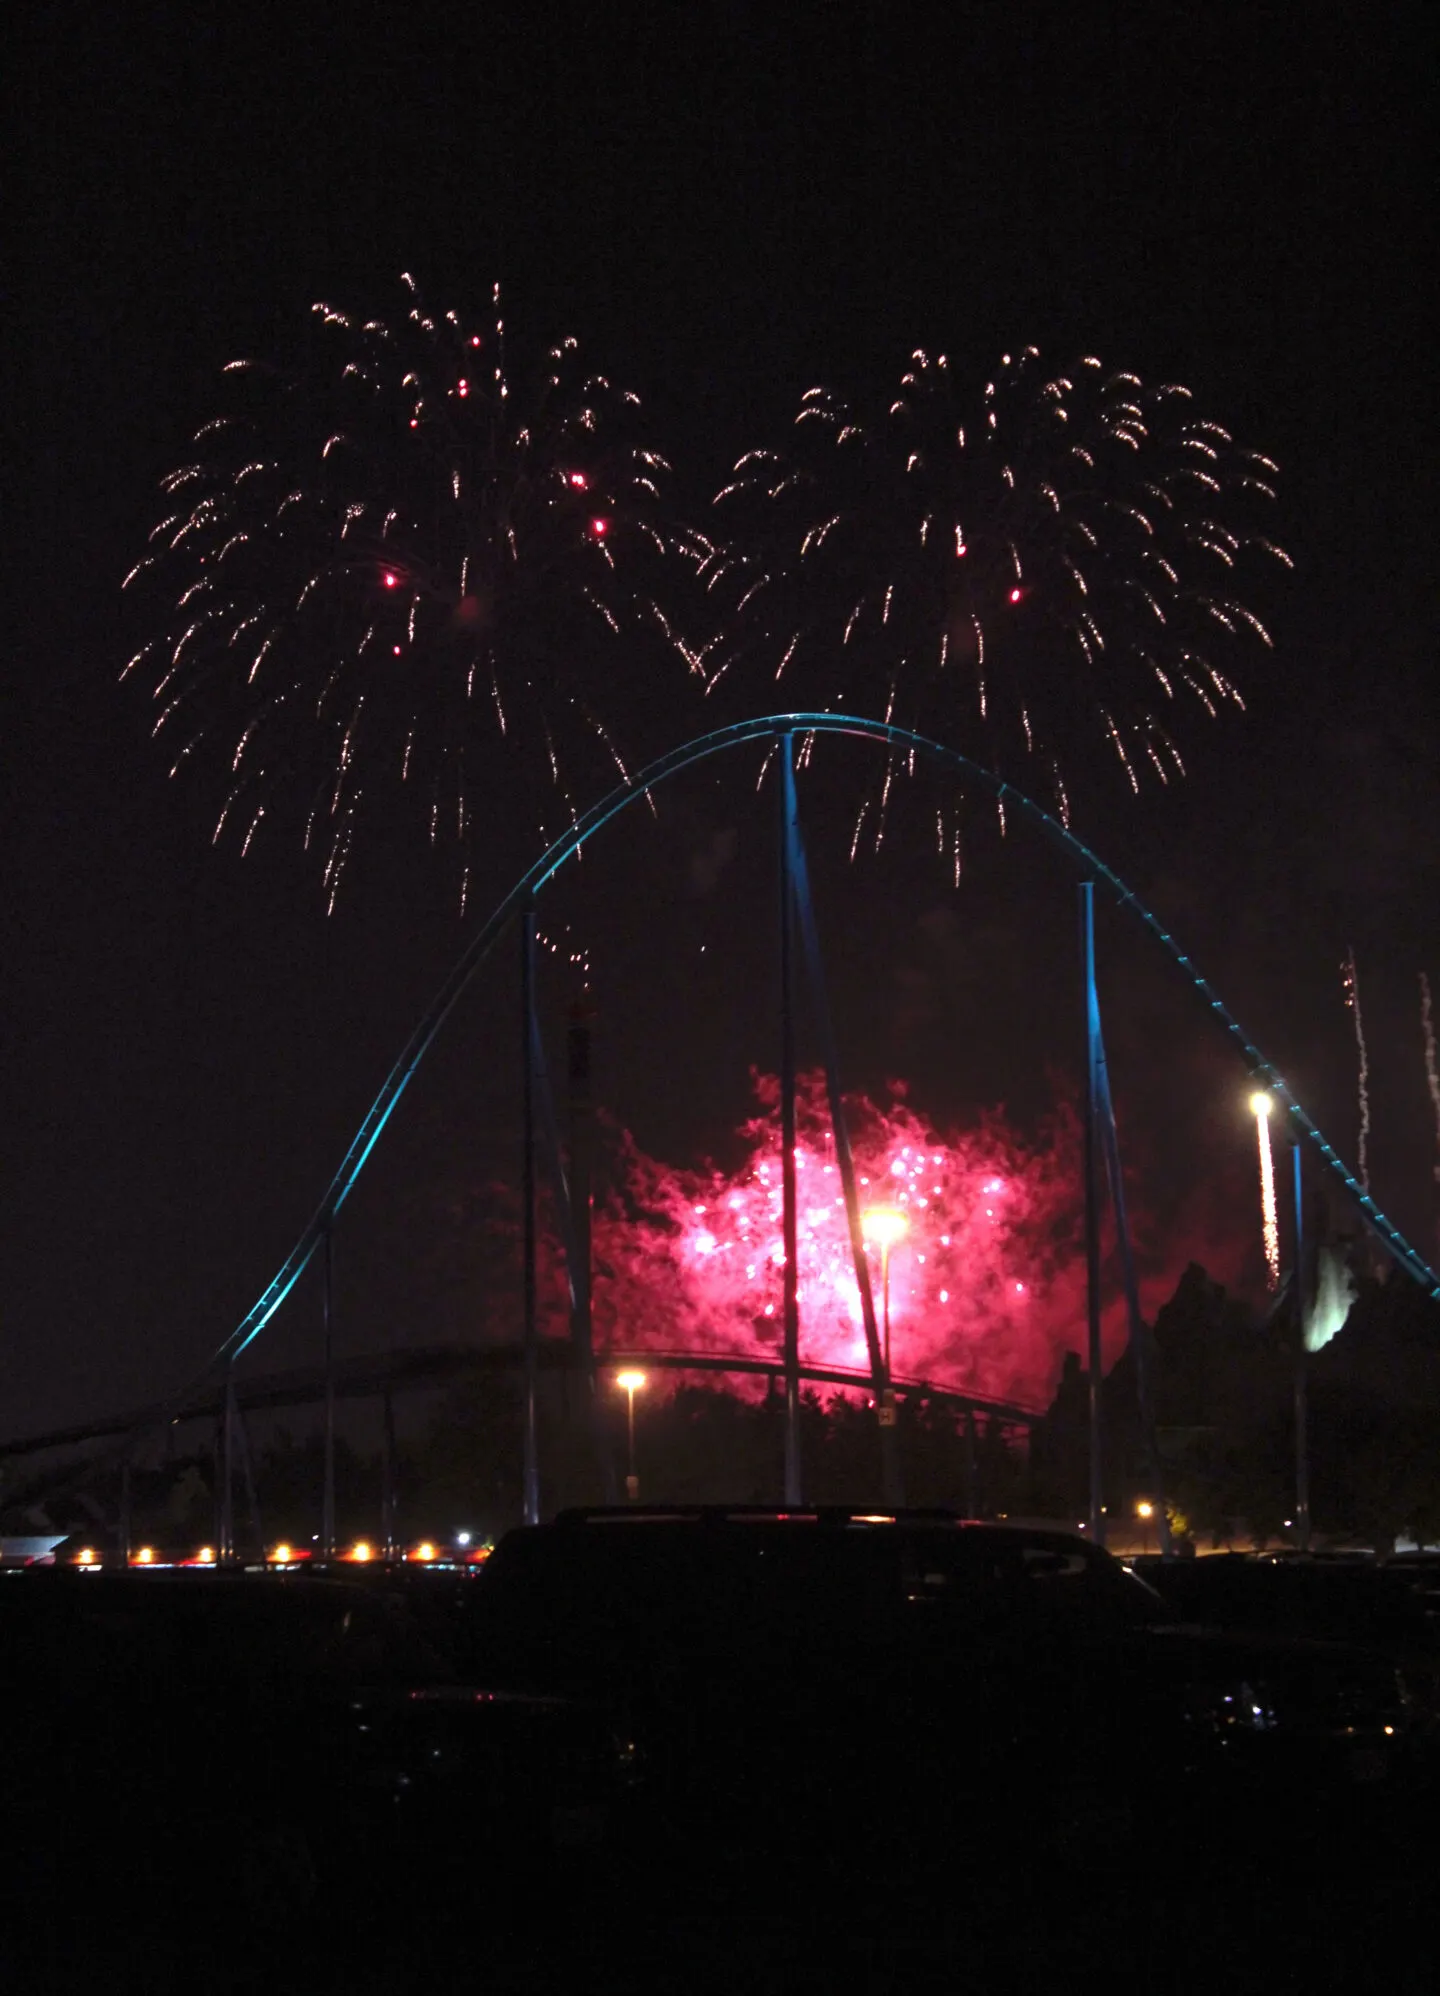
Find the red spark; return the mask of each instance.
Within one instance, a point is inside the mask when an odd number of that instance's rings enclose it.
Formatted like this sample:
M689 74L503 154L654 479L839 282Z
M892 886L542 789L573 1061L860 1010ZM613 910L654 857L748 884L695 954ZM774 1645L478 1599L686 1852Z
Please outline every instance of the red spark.
M398 586L399 578L395 572L386 570L383 575L383 584L388 589L392 589Z
M611 525L607 517L597 516L590 521L590 532L595 539L604 539L609 531Z

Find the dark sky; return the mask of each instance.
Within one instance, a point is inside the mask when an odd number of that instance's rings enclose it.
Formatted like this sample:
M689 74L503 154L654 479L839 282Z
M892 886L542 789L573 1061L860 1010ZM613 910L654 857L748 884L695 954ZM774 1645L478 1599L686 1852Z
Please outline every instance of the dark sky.
M812 381L879 393L918 340L976 367L1025 340L1191 383L1205 407L1284 466L1279 532L1298 569L1272 608L1278 652L1249 678L1246 722L1189 737L1189 786L1132 805L1116 780L1080 827L1182 937L1347 1154L1356 1141L1354 1056L1336 966L1354 944L1371 1044L1375 1191L1423 1249L1435 1243L1434 1131L1421 1056L1417 972L1440 978L1433 558L1435 523L1428 57L1419 7L527 8L352 5L344 7L6 10L7 163L4 772L4 1314L0 1324L0 1433L136 1402L194 1371L251 1301L308 1215L367 1100L463 940L450 882L403 857L374 865L328 922L317 878L293 854L210 849L214 797L166 784L140 691L115 682L138 637L118 587L156 516L156 483L212 408L219 365L282 341L317 296L367 306L406 267L437 301L477 307L500 275L518 345L573 331L610 371L639 387L693 494L779 426ZM914 849L845 865L844 769L808 805L848 1074L872 1087L897 1074L942 1118L1000 1101L1032 1118L1073 1068L1073 888L1054 866L983 836L960 894ZM771 823L752 801L753 765L689 782L655 831L629 825L564 904L594 954L604 1096L644 1142L677 1159L718 1146L746 1108L747 1065L774 1060L765 939ZM434 1266L463 1188L514 1162L513 994L497 973L466 1007L383 1148L342 1255L349 1334L359 1347L436 1331ZM1162 1215L1249 1165L1243 1104L1197 1009L1128 938L1105 930L1116 1079ZM313 1349L313 1297L302 1296L269 1345L269 1363ZM731 848L735 857L707 884L702 855Z

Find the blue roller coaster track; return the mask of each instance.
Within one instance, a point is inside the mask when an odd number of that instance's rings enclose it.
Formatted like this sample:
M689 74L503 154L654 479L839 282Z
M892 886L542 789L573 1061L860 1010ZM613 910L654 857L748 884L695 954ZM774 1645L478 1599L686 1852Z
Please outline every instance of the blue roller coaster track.
M1285 1115L1294 1138L1303 1143L1358 1210L1395 1262L1432 1296L1440 1296L1440 1277L1378 1207L1211 985L1153 913L1092 850L1027 795L952 748L883 722L831 713L796 712L747 720L696 738L658 758L583 814L531 867L468 942L414 1030L361 1123L311 1220L264 1291L214 1354L202 1377L245 1352L270 1322L321 1245L362 1172L398 1102L466 987L512 919L616 816L683 771L726 751L797 735L844 735L879 743L895 754L921 757L959 775L1032 824L1149 933L1171 959L1237 1051L1254 1085L1267 1091Z

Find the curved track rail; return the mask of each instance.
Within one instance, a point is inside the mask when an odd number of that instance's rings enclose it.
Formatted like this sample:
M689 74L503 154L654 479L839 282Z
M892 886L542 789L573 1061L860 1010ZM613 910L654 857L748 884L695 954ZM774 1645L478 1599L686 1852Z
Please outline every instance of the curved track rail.
M878 742L897 755L917 755L960 775L1026 819L1063 852L1082 875L1096 881L1119 907L1132 914L1170 957L1239 1054L1253 1083L1268 1090L1287 1115L1290 1126L1357 1208L1395 1261L1431 1295L1440 1296L1440 1277L1379 1208L1186 953L1132 890L1084 843L1024 793L952 748L884 722L830 713L797 712L752 719L697 738L655 760L583 814L522 877L467 944L387 1076L308 1225L265 1290L218 1349L188 1393L210 1376L213 1366L233 1360L259 1336L306 1268L353 1188L404 1091L458 1000L508 924L612 819L672 777L717 754L790 735L843 735Z

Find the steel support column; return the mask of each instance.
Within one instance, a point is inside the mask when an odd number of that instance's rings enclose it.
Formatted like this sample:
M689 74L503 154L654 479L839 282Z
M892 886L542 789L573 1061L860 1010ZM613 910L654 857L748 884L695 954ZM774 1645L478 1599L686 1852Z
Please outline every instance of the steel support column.
M539 1523L537 1406L538 1386L537 1243L535 1128L536 1100L535 1041L535 914L533 898L526 898L521 915L521 1042L523 1085L523 1158L522 1162L523 1248L523 1435L522 1439L523 1515L526 1525Z
M323 1460L322 1512L320 1538L322 1556L327 1562L334 1559L336 1547L335 1479L335 1421L334 1294L333 1219L325 1227L322 1245L322 1296L324 1363Z
M784 1499L789 1507L802 1503L802 1474L799 1427L800 1386L799 1366L796 1084L794 1008L794 934L795 898L791 860L798 835L792 736L786 733L780 740L779 955L781 1038L780 1059L783 1216L783 1340L785 1380Z
M383 1555L387 1563L394 1558L396 1550L396 1499L395 1484L396 1452L393 1395L387 1390L382 1393L381 1467L381 1531Z
M884 1366L862 1226L856 1179L840 1082L837 1054L816 920L810 891L805 847L797 812L791 817L790 872L827 1080L827 1092L865 1335L879 1430L883 1496L891 1510L904 1502L896 1429L894 1398Z
M1092 1098L1105 1162L1122 1271L1142 1438L1157 1517L1160 1551L1166 1560L1173 1556L1150 1376L1149 1333L1142 1316L1127 1211L1117 1131L1111 1097L1095 971L1092 907L1086 901L1086 1005L1088 1034L1087 1101ZM1098 1254L1098 1213L1092 1235L1092 1250Z
M1098 1023L1095 972L1093 902L1093 883L1085 880L1079 887L1080 932L1086 1055L1083 1136L1085 1234L1087 1279L1089 1467L1088 1523L1092 1543L1104 1547L1106 1534L1103 1469L1103 1358L1101 1336L1101 1196L1099 1130L1098 1074L1094 1053Z
M1306 1246L1304 1229L1302 1151L1298 1141L1292 1146L1294 1213L1294 1254L1292 1283L1295 1343L1293 1395L1295 1439L1295 1523L1300 1550L1309 1551L1311 1535L1311 1509L1308 1437L1308 1357L1305 1340L1308 1291L1306 1280Z

